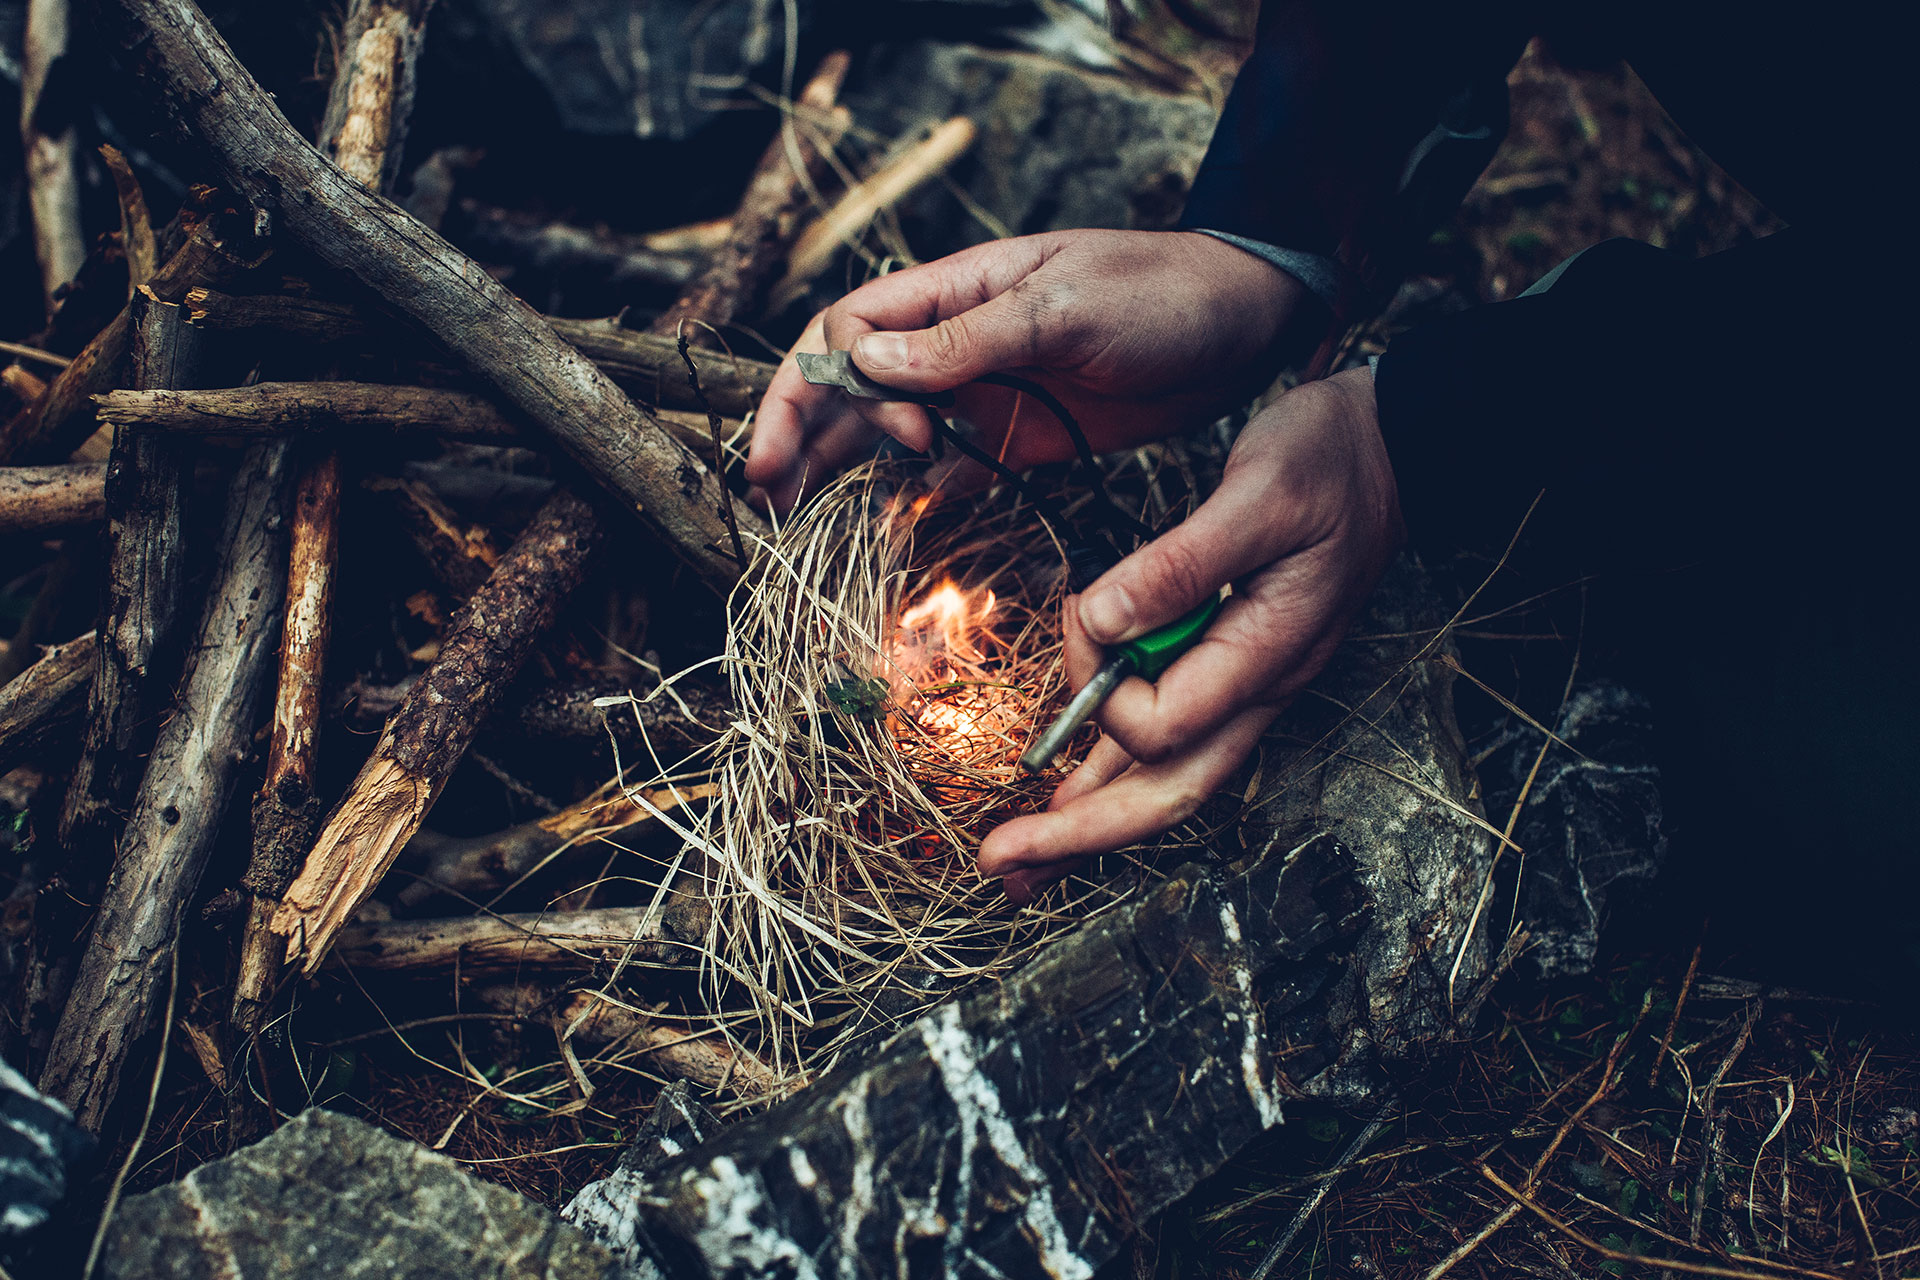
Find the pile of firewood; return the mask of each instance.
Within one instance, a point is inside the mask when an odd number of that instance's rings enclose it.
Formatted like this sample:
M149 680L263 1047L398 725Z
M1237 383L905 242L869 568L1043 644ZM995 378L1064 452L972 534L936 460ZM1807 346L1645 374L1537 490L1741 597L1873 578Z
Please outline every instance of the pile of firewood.
M597 665L577 624L555 625L609 542L649 568L662 632L693 615L716 653L718 607L767 525L728 488L772 364L726 351L721 334L789 305L875 217L966 150L974 127L959 118L902 147L864 180L833 163L851 117L837 101L849 58L829 53L796 90L729 220L660 235L570 243L566 229L468 213L506 256L610 254L606 267L679 284L678 297L646 325L544 317L435 231L448 199L428 166L412 179L412 212L391 200L414 90L428 0L355 0L343 31L324 125L314 141L300 135L189 0L120 0L104 6L128 67L207 158L207 172L172 219L155 226L133 167L112 151L122 228L76 260L52 184L74 166L71 137L35 152L35 206L53 317L5 376L17 406L0 429L0 536L43 562L36 602L0 657L0 771L20 807L22 867L7 925L15 975L3 1053L95 1133L125 1120L125 1098L142 1094L164 1008L210 1076L227 1084L238 1138L268 1122L275 1024L305 977L342 958L358 970L500 975L478 1001L629 1036L646 1020L525 988L530 975L643 952L674 956L697 926L643 906L597 905L591 885L547 911L388 920L438 895L491 904L566 848L704 797L697 786L635 802L604 787L609 741L699 746L725 713L718 686L606 708L660 673L641 657ZM535 821L466 834L422 830L461 768L482 770ZM654 1032L652 1067L752 1097L766 1088L765 1069L717 1044ZM558 802L472 747L487 725L574 751ZM397 556L355 578L353 513L367 509L403 542ZM340 634L346 619L391 619L410 662L370 671L363 637ZM395 903L368 902L404 851L412 861ZM478 485L491 518L477 523L457 499ZM356 761L321 753L347 733L361 733ZM99 625L81 635L60 629L92 609ZM607 651L643 628L609 623ZM533 476L506 465L534 455Z

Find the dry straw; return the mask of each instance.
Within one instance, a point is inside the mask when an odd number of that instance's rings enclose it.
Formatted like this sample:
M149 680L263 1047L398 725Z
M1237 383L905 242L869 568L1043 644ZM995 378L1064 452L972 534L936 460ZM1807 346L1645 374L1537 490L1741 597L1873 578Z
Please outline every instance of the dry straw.
M787 1085L798 1085L862 1033L894 1026L918 1007L968 979L1005 973L1045 942L1125 894L1120 880L1075 878L1031 909L1017 910L974 867L979 841L998 822L1042 808L1058 778L1028 779L1016 760L1037 726L1058 709L1064 689L1059 621L1065 559L1053 531L1012 488L952 499L906 486L901 468L880 462L845 475L756 550L756 570L732 597L725 664L736 707L712 758L717 796L699 818L677 825L688 846L687 867L712 907L704 976L715 1009L747 999L765 1038L755 1047Z

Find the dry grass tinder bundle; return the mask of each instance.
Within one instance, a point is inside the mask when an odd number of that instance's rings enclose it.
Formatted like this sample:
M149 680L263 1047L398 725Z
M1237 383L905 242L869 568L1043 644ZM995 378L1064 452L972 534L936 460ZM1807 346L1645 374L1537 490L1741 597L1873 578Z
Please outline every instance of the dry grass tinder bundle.
M767 1040L757 1048L794 1085L864 1031L885 1028L967 978L1004 973L1042 943L1118 896L1116 887L1076 878L1031 909L1016 911L973 866L979 841L997 822L1042 807L1058 778L1028 779L1016 762L1034 729L1058 710L1064 691L1059 623L1065 556L1046 523L1010 488L949 499L906 487L899 467L879 462L844 476L758 549L756 570L733 595L725 662L737 713L715 750L716 800L682 831L712 909L706 977L718 1005L748 997Z

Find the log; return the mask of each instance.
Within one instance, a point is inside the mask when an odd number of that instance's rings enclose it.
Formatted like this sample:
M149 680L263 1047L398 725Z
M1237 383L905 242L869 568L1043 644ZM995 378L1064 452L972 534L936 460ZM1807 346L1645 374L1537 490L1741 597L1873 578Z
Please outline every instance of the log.
M43 657L0 688L0 776L41 755L82 721L93 676L96 633L90 632L72 641L48 649Z
M233 296L211 289L196 289L187 296L190 322L214 330L255 332L270 331L310 342L364 341L372 334L386 341L383 318L347 304L285 295ZM616 320L585 320L548 317L552 329L623 387L643 395L651 404L696 409L700 407L688 389L673 339L623 328ZM717 411L730 418L743 418L756 407L777 367L767 362L733 355L702 359L702 388Z
M488 915L432 920L396 920L350 925L340 930L328 963L332 966L424 977L458 971L461 975L492 974L538 968L583 969L603 962L638 961L652 964L689 965L706 932L705 906L693 900L675 898L659 911L649 907L599 908L581 911Z
M76 276L87 255L81 217L77 143L73 123L66 116L72 104L46 94L50 74L69 51L68 0L28 0L20 71L20 121L36 253L49 314L54 309L56 292Z
M584 575L588 555L597 536L593 511L580 499L563 491L552 497L449 628L434 664L413 686L346 795L334 809L272 921L273 931L287 940L287 961L302 959L309 974L319 965L336 933L380 881L444 787L483 718L518 671L537 637L550 626L561 602Z
M129 312L123 309L58 375L39 399L17 412L0 430L0 463L62 462L96 431L91 396L110 390L121 382L133 332ZM146 283L154 298L177 304L192 287L225 282L264 261L264 252L247 237L225 235L216 218L196 222L178 249Z
M464 602L483 585L503 556L487 528L466 523L426 485L416 481L374 477L367 482L367 488L394 493L400 521L430 570L455 601Z
M0 469L0 534L36 533L74 528L99 522L106 515L106 465L100 462Z
M543 428L592 475L645 521L716 590L729 589L744 570L724 549L726 505L741 528L764 535L766 524L688 451L520 299L393 202L363 189L302 139L190 0L108 0L102 6L161 93L173 115L205 145L223 178L325 262L356 279L424 329Z
M270 682L285 586L284 499L288 468L286 447L276 444L250 449L233 481L211 586L175 711L162 727L118 845L116 859L40 1081L42 1090L66 1103L83 1126L98 1133L117 1094L133 1044L146 1033L155 995L165 981L190 900L199 882Z
M184 585L185 536L183 514L192 477L187 443L154 433L125 431L114 437L107 473L109 563L105 605L85 739L64 799L59 822L61 840L71 851L111 846L113 830L143 772L154 719L172 686ZM150 389L190 386L198 381L204 335L184 323L184 310L142 289L128 305L134 385Z
M659 789L644 793L651 809L641 807L620 793L593 796L540 819L496 832L470 837L449 837L423 828L408 845L403 865L417 877L396 895L401 906L415 906L445 892L475 900L509 887L539 868L545 861L570 846L614 836L655 820L655 811L666 813L683 804L710 798L718 789L711 784Z
M851 115L835 105L850 64L850 54L837 50L826 55L795 103L794 118L785 118L757 164L733 218L727 243L711 255L705 267L650 327L652 333L673 337L685 322L695 330L688 335L700 345L711 345L711 335L699 330L700 325L718 329L756 307L811 204L811 197L828 171L826 159L851 123Z

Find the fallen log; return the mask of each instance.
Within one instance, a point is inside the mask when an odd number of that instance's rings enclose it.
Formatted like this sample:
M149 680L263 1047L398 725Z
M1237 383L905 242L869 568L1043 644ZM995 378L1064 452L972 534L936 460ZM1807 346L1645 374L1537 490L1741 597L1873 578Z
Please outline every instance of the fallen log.
M67 643L49 648L44 656L0 688L0 776L37 757L79 724L86 710L88 690L92 681L97 633L90 632Z
M422 828L406 848L402 866L416 877L396 895L401 906L414 906L444 892L474 900L507 888L536 871L543 863L571 845L612 837L655 820L655 811L668 813L682 804L710 798L718 790L711 783L677 788L660 788L644 793L651 808L643 808L619 792L594 796L545 817L496 832L470 837L450 837Z
M212 584L177 703L158 736L116 850L116 859L42 1073L40 1088L68 1105L84 1128L99 1132L119 1088L132 1047L146 1032L155 996L166 979L190 899L200 879L268 688L284 593L286 565L283 534L287 449L277 443L250 449L233 481Z
M362 188L301 138L190 0L111 0L102 7L180 122L205 144L225 179L325 262L353 277L422 327L552 435L590 474L628 505L713 587L726 591L744 570L724 549L727 507L740 528L761 532L765 523L713 474L522 301L397 205Z
M100 522L106 514L105 482L108 466L99 462L32 467L0 468L0 535L61 530Z
M536 968L588 968L603 962L637 961L651 964L690 965L705 936L705 904L674 898L660 911L649 907L597 908L583 911L486 915L434 920L396 920L350 925L341 929L327 964L340 967L424 976L459 971L460 975L497 973Z
M688 337L703 347L713 343L703 327L722 328L744 311L755 307L790 245L822 178L830 171L826 159L852 122L849 112L835 104L852 59L844 50L827 53L759 160L731 222L729 240L711 255L706 265L650 327L651 333L676 336L685 322L695 327Z
M271 923L274 932L287 940L287 961L302 960L309 974L319 965L337 932L380 881L444 787L483 718L519 670L536 638L550 626L561 602L584 575L588 554L597 537L592 509L579 498L561 491L547 503L450 627L432 666L413 686L346 795L333 810Z
M210 329L235 332L273 332L309 342L363 341L389 327L383 318L346 304L290 295L229 295L214 289L196 289L187 295L190 322ZM551 328L622 387L643 394L650 404L692 409L701 407L686 386L674 339L624 328L616 320L587 320L547 317ZM756 407L775 371L773 364L735 355L702 357L702 388L717 411L730 418L743 418Z
M153 433L125 431L113 438L107 476L109 561L104 610L85 738L64 798L59 821L60 838L70 851L112 846L113 829L141 776L155 718L170 691L177 666L186 552L183 515L192 478L187 443ZM144 288L135 294L125 313L131 330L131 372L136 387L159 389L194 385L198 380L205 335L185 324L181 306L163 301Z

